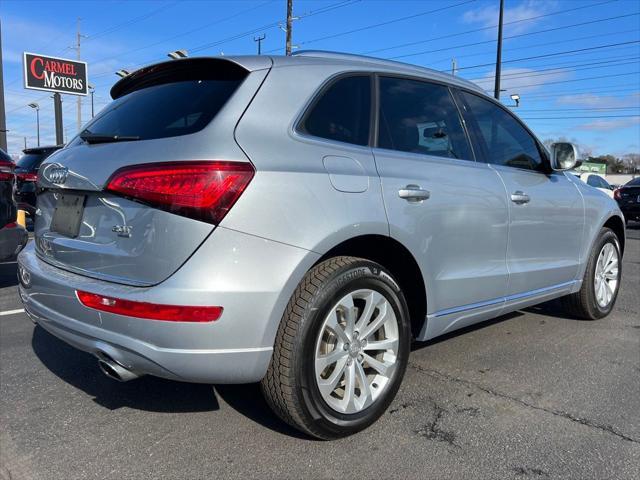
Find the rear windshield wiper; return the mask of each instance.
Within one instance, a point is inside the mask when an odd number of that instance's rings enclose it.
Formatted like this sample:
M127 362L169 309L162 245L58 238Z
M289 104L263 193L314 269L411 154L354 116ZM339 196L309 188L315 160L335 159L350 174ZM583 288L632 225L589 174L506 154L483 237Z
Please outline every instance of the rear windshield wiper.
M114 135L100 134L95 134L85 130L79 135L81 139L90 144L107 143L127 141L133 141L140 140L139 136Z

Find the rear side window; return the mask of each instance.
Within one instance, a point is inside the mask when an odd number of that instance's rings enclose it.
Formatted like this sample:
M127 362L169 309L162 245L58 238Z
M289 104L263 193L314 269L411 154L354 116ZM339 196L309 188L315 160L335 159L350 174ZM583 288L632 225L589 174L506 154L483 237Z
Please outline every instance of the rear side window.
M597 175L590 175L587 180L587 184L593 187L600 188L610 188L610 185L601 177Z
M408 79L383 77L380 80L380 110L378 147L395 150L459 159L473 159L461 121L458 111L446 86Z
M195 133L207 126L232 95L246 76L246 71L230 70L220 65L216 67L183 69L174 71L169 70L156 75L150 74L151 80L142 78L139 85L131 87L126 94L118 98L104 109L86 128L90 133L102 135L137 136L142 140L171 137Z
M323 92L307 114L301 127L303 131L311 135L327 139L359 145L367 145L369 138L371 107L371 80L369 76L353 76L339 79Z
M598 177L595 175L590 175L587 180L587 184L593 187L597 187L596 188L601 186L601 184Z
M533 170L543 170L543 162L536 142L532 135L511 115L491 102L480 97L466 92L461 93L465 103L464 107L466 114L471 116L477 127L478 132L484 144L488 163Z

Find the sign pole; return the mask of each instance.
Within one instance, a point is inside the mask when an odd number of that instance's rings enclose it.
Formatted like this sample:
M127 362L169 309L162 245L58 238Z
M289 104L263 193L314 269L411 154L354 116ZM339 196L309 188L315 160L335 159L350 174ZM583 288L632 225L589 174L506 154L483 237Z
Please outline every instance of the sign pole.
M64 143L63 134L63 128L62 105L62 101L60 93L57 92L53 94L54 104L55 121L56 141L56 145L61 145Z

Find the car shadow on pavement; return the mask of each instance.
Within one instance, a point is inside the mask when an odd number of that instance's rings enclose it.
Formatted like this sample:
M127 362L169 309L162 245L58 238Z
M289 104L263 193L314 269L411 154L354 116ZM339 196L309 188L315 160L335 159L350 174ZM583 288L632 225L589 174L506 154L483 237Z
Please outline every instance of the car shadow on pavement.
M275 415L263 397L259 384L236 385L216 385L216 391L221 398L230 406L239 413L264 427L268 428L282 434L300 439L313 440L311 437L305 435L287 424Z
M43 365L62 380L92 396L95 402L110 410L126 407L153 412L198 412L219 410L219 405L212 385L177 382L150 376L146 376L123 383L118 382L107 377L100 371L94 356L71 347L40 327L35 326L32 338L32 349Z
M529 307L523 310L525 312L541 315L552 317L565 320L590 323L591 320L580 318L567 313L566 309L564 308L560 299L555 299L550 301Z
M279 419L271 410L262 396L258 384L238 385L219 385L197 384L174 381L151 376L144 376L122 384L107 377L100 371L95 358L91 355L71 347L39 326L35 326L32 338L32 348L38 358L46 368L62 380L91 396L96 403L110 410L126 407L145 411L170 413L219 411L220 407L217 396L242 415L259 424L274 431L297 438L308 438Z
M523 315L525 314L519 311L515 311L504 315L456 330L427 341L414 341L411 347L411 351L414 351L434 345L462 335L494 325Z

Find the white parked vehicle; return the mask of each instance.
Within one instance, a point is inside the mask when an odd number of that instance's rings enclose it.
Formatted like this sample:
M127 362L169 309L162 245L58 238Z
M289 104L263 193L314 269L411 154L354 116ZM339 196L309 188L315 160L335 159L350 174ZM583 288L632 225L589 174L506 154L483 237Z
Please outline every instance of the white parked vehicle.
M598 174L587 172L571 172L584 182L593 187L607 194L610 198L614 198L613 195L614 187L608 183L606 179Z

